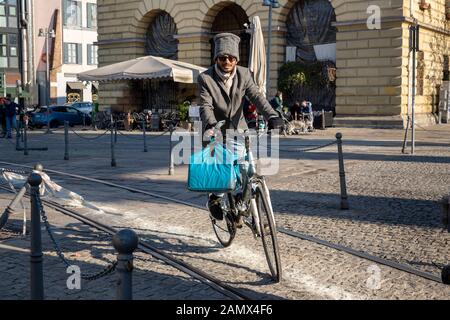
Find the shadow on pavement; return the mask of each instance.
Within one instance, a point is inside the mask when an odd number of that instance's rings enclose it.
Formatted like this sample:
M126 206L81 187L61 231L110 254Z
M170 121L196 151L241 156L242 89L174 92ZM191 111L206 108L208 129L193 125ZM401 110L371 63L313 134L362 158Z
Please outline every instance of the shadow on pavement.
M133 299L138 300L145 300L149 299L160 300L172 299L177 300L218 300L229 299L206 285L177 270L173 269L176 276L167 272L170 267L163 262L136 250L135 255L135 267L133 271ZM115 252L111 242L111 236L80 223L71 223L62 228L54 228L53 232L56 239L70 264L79 266L83 274L94 274L101 271L110 262L115 260ZM115 273L94 281L81 280L81 290L68 290L66 283L68 278L71 274L66 273L66 266L56 255L47 233L43 230L44 274L44 288L45 298L51 300L115 300L117 274ZM2 280L0 284L0 300L18 300L29 299L30 295L29 254L29 237L16 236L0 241L0 272ZM256 299L283 299L277 296L246 289L241 290ZM188 252L197 250L197 248L191 248L185 243L170 249L176 251L180 258ZM10 220L7 226L9 230L21 231L21 220ZM161 243L167 242L168 238L153 236L150 241ZM152 264L156 270L143 269L142 261ZM211 260L210 263L222 263L224 262ZM242 268L242 266L235 265L231 267ZM102 264L93 260L98 259Z

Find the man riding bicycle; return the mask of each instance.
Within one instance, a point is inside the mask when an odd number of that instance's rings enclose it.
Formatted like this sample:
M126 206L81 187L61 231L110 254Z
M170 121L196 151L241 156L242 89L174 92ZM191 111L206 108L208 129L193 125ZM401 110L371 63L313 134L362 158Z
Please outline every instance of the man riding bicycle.
M243 110L243 100L245 96L256 105L257 111L265 117L269 123L269 129L278 129L282 127L283 121L258 89L248 68L237 66L239 59L239 48L240 38L234 34L228 33L221 33L214 37L215 48L214 59L215 63L198 77L200 104L200 116L202 121L205 140L214 135L215 135L214 128L219 121L225 120L225 129L242 130L248 130ZM215 219L222 220L223 216L221 205L221 199L223 195L209 194L208 207L211 214Z

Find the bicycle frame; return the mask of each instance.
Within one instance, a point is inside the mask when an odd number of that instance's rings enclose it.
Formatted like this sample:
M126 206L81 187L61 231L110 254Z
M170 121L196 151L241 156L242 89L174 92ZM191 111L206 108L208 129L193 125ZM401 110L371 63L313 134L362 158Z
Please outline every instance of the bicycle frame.
M272 205L268 188L264 177L256 172L256 162L250 149L250 138L246 133L245 138L245 153L243 158L245 162L245 166L239 163L241 175L241 185L239 189L227 193L227 197L222 198L221 204L223 212L226 212L223 219L217 219L210 215L214 230L219 241L224 247L230 246L236 234L238 228L242 226L241 222L242 217L245 225L250 228L255 239L259 237L262 241L265 254L272 278L277 282L281 281L282 273L280 254L277 237L277 230ZM242 159L242 149L238 150L238 161ZM221 224L216 222L224 220L226 225L224 228ZM258 132L259 139L265 132ZM222 125L218 124L215 129L219 130ZM222 235L225 230L226 236ZM228 198L228 203L224 200ZM237 145L238 148L243 145Z
M257 174L256 171L256 166L252 151L250 149L250 138L247 136L245 136L245 154L246 162L248 162L248 168L244 171L244 175L242 177L242 202L247 203L247 213L249 209L253 220L253 224L244 219L245 224L251 229L253 233L255 238L261 236L261 232L259 214L254 193L255 195L256 185L259 184L263 186L263 189L268 197L268 189L264 181L264 177ZM237 211L233 204L231 204L233 212ZM233 199L235 203L236 194L230 194L235 199ZM263 133L258 133L259 138ZM272 212L272 205L270 202L270 207Z

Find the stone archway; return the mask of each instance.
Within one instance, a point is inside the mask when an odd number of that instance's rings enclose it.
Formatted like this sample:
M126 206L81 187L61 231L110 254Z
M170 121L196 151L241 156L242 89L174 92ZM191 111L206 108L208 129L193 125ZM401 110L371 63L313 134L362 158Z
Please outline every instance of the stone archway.
M177 54L178 50L178 43L174 36L178 33L176 23L169 13L160 10L156 15L151 14L152 18L147 29L145 41L145 54L162 57L170 59L177 60L178 56Z
M330 0L298 0L289 2L282 10L284 15L282 23L285 27L286 32L283 36L286 50L283 62L279 66L282 74L286 77L289 69L303 72L308 80L308 85L301 84L291 85L291 90L285 94L285 102L291 106L295 101L305 99L312 102L315 111L323 109L335 112L336 102L336 39L337 29L334 25L336 18L335 11ZM284 65L284 61L296 61L295 64ZM285 90L282 84L279 89Z
M227 1L223 1L210 8L203 23L203 30L209 33L210 35L208 43L209 48L210 56L210 62L213 63L214 51L214 47L213 36L222 32L229 32L237 35L241 38L240 49L240 58L239 65L248 66L250 45L250 34L246 32L246 29L244 25L249 23L249 18L246 11L238 3Z
M298 0L290 10L286 20L286 30L287 28L286 38L287 46L297 47L295 59L307 62L311 62L321 58L315 50L331 45L335 46L337 29L333 24L336 20L336 15L334 9L328 0ZM334 52L335 55L335 47Z
M281 22L285 22L288 15L291 10L297 3L301 1L302 0L287 0L285 4L280 9L276 10L274 10L274 19ZM341 21L340 13L342 12L341 8L339 7L346 5L346 3L342 1L338 0L328 0L328 1L331 5L335 11L336 15L336 20L337 22Z

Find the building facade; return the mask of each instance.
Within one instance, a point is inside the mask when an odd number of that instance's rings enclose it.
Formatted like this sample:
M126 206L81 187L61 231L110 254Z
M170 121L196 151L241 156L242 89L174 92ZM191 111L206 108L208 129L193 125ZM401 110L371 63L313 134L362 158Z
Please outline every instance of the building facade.
M21 80L20 61L19 39L20 35L19 26L19 8L16 0L0 0L0 97L10 93L12 96L16 96L16 91L17 81Z
M60 104L77 100L82 101L92 101L97 99L98 87L96 83L84 83L78 80L76 75L81 72L97 68L98 59L96 42L97 38L97 5L95 0L34 0L33 5L33 12L34 60L39 104L45 105L47 85L46 75L47 69L46 37L42 35L42 30L54 30L54 37L48 37L49 46L50 92L50 104Z
M420 24L420 50L417 54L416 93L416 122L421 123L434 122L438 102L439 86L448 74L448 57L450 53L450 33L448 29L450 16L450 0L380 0L373 3L360 0L329 0L334 12L331 23L336 29L335 40L336 78L336 123L343 125L403 127L410 109L412 74L409 46L409 26L416 23ZM168 47L167 52L173 51L172 47L175 42L177 59L206 67L211 64L211 38L216 32L241 30L243 24L256 15L260 17L266 43L268 32L268 8L262 5L263 0L237 0L233 1L213 0L98 0L98 27L99 67L152 53L158 40L156 33L167 39L171 35L170 43L164 42ZM279 0L280 8L273 9L271 58L271 96L275 92L279 69L291 54L288 34L292 32L291 18L294 11L299 11L319 0ZM123 111L142 108L141 94L133 82L102 83L100 103L101 108ZM160 21L169 21L170 30L159 27ZM310 17L320 16L322 11Z

